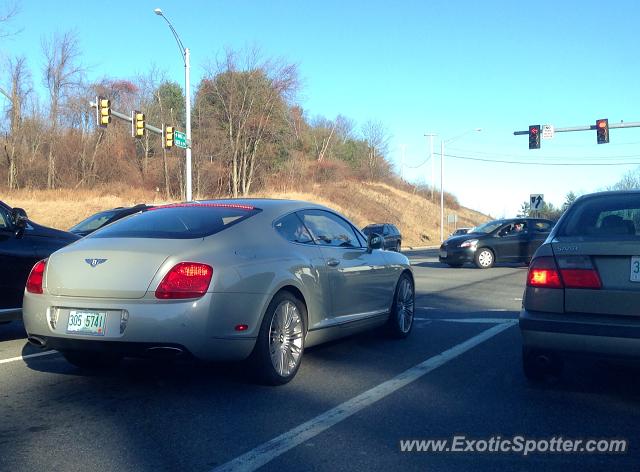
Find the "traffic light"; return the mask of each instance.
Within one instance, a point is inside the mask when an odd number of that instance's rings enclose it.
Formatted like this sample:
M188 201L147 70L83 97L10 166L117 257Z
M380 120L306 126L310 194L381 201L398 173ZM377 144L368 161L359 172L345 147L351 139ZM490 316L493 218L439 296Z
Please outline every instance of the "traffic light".
M132 137L136 138L140 138L144 137L145 133L145 116L143 112L137 111L132 111Z
M106 127L111 121L111 115L110 100L99 95L96 99L96 113L97 125L101 127Z
M529 128L529 149L540 149L541 135L541 125L530 125Z
M163 125L162 147L165 149L169 149L173 147L174 143L174 135L173 137L174 130L173 126Z
M600 144L609 143L609 132L608 119L600 119L596 121L597 143Z

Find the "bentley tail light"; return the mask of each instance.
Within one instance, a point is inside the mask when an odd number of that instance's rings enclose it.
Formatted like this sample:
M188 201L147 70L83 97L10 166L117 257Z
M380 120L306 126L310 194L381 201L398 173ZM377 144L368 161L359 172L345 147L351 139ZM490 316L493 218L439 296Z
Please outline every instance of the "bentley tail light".
M211 280L213 272L212 267L206 264L191 262L181 262L174 266L165 276L156 290L155 294L156 298L163 299L179 299L198 298L203 296L208 290Z
M47 259L43 259L45 260L41 260L35 264L30 273L27 280L26 287L27 292L35 294L43 294L43 280L44 274L46 267Z

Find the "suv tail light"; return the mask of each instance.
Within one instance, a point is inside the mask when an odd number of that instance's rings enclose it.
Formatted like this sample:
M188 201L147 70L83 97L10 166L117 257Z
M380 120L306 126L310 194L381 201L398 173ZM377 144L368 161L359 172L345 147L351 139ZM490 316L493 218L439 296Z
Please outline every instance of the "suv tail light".
M563 288L563 284L555 261L553 257L540 257L533 260L529 268L527 279L527 285L532 287L547 288Z
M599 275L592 262L590 257L586 256L559 257L557 265L554 257L545 256L533 260L530 266L527 279L527 285L532 287L551 288L601 289L601 283Z
M156 290L155 294L156 298L163 299L177 299L198 298L203 296L207 291L209 287L213 272L212 267L206 264L191 262L181 262L174 266L165 276Z
M47 259L45 259L37 262L32 268L27 280L26 284L26 288L27 292L35 294L43 294L43 280L44 274L46 267Z

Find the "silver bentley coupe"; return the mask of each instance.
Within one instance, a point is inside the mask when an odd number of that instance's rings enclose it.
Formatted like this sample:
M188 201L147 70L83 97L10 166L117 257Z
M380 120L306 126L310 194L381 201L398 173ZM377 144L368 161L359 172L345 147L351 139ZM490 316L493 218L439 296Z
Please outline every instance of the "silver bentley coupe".
M82 368L99 368L117 364L122 357L193 357L206 360L248 360L261 382L276 385L291 381L301 364L304 348L382 325L390 335L403 339L412 331L415 298L413 274L407 258L399 253L381 250L382 238L374 233L367 238L347 219L328 208L306 202L260 199L182 203L155 207L110 224L34 265L25 288L23 318L29 341L39 347L59 350L68 361Z

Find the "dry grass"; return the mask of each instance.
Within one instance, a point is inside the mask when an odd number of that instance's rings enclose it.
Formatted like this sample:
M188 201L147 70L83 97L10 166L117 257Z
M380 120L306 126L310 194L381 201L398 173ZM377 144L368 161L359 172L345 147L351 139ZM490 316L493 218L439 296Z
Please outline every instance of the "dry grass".
M434 203L423 197L382 183L345 181L340 183L314 184L310 192L262 192L253 196L260 197L281 198L312 201L332 208L344 214L360 227L377 222L389 222L397 225L403 235L405 247L437 244L439 240L439 227L440 213L438 200ZM22 190L12 191L0 190L0 199L12 206L25 208L31 219L41 224L61 229L67 229L95 212L119 206L129 206L139 203L167 203L158 193L146 190L114 186L93 190L75 190L71 189L51 190ZM458 214L458 227L475 225L488 219L486 215L462 207L454 212Z

